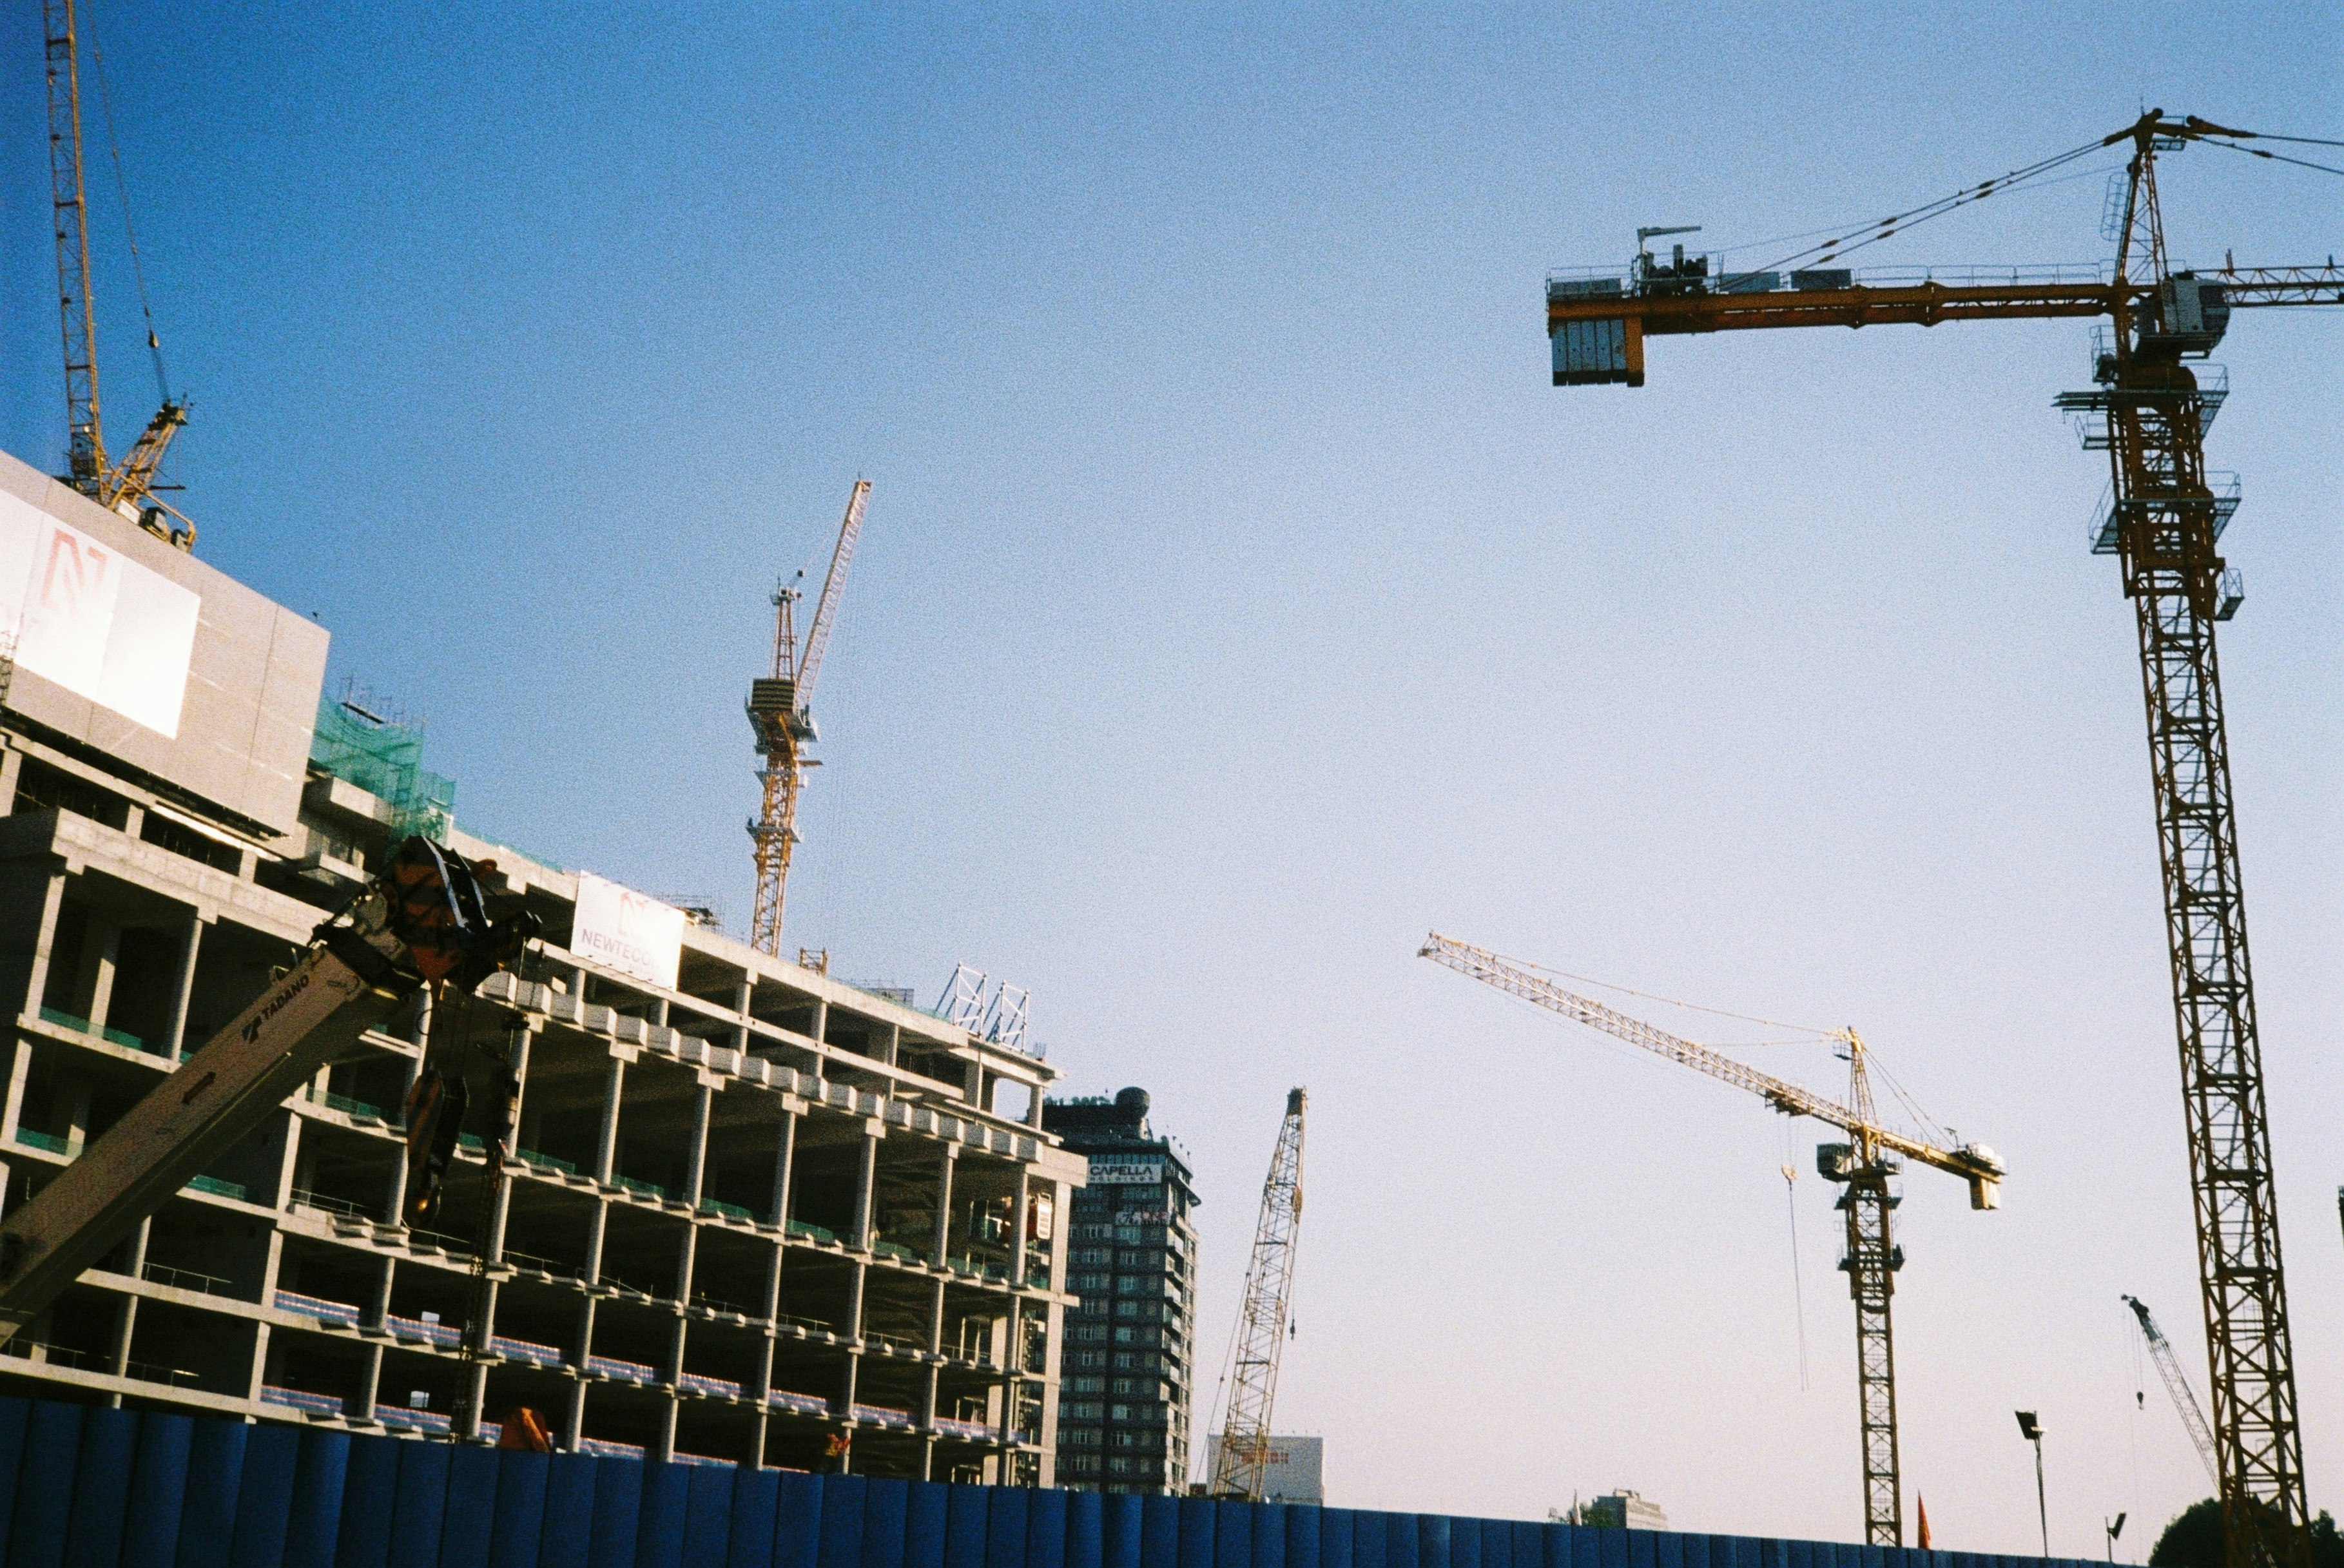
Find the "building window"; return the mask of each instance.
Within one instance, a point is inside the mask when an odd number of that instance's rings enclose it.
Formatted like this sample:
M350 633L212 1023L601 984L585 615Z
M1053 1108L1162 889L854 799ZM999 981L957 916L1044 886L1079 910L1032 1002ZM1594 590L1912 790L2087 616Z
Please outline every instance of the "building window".
M1133 1473L1132 1462L1127 1459L1117 1457L1109 1459L1106 1463L1106 1471L1107 1474L1127 1476Z
M1109 1419L1116 1421L1129 1421L1133 1416L1133 1407L1127 1403L1116 1403L1110 1406L1109 1412Z
M1101 1419L1103 1407L1099 1401L1073 1401L1062 1403L1060 1414L1063 1420L1073 1421L1096 1421Z
M1100 1429L1089 1427L1062 1427L1060 1436L1062 1445L1083 1447L1096 1447L1100 1445Z
M1104 1380L1096 1376L1072 1376L1064 1380L1065 1389L1071 1393L1095 1393L1102 1391Z
M1121 1267L1127 1269L1157 1270L1162 1269L1164 1260L1162 1255L1154 1251L1126 1249L1120 1255L1119 1262Z
M1071 1364L1078 1368L1098 1368L1106 1365L1106 1353L1103 1351L1076 1351L1069 1354Z
M1153 1281L1137 1275L1123 1275L1116 1278L1116 1285L1118 1291L1124 1294L1138 1294L1147 1290Z
M1097 1342L1106 1340L1106 1326L1101 1324L1076 1324L1069 1331L1073 1339L1078 1341Z

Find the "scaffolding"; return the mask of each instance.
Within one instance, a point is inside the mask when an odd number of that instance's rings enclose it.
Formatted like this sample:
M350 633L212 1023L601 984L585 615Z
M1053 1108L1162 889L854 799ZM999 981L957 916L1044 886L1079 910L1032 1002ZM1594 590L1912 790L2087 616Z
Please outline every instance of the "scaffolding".
M453 824L453 781L421 767L423 739L419 728L379 715L354 698L321 695L310 760L339 778L385 801L393 812L389 825L393 841L416 833L444 844Z

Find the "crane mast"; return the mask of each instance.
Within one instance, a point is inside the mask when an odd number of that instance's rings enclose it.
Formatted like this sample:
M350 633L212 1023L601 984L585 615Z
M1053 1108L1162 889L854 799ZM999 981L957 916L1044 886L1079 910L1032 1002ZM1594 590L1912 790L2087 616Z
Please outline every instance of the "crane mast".
M763 791L760 814L746 824L753 844L756 886L750 942L757 950L778 956L785 885L796 835L794 815L804 771L819 764L803 751L818 735L809 710L812 693L862 525L870 483L855 481L815 612L801 652L795 633L794 612L801 595L793 586L783 585L774 590L775 626L771 676L753 680L746 708L763 764L758 774Z
M1272 1411L1281 1351L1286 1338L1302 1197L1301 1184L1306 1092L1299 1087L1291 1089L1268 1176L1232 1351L1231 1379L1209 1490L1216 1496L1261 1501L1269 1455Z
M78 35L74 0L44 0L45 78L68 434L66 483L179 549L193 549L194 526L153 493L158 469L176 434L187 421L187 405L165 392L161 406L120 464L109 463L103 435L98 390L96 334L86 217L78 68Z
M1973 1209L1996 1209L2005 1166L1991 1150L1974 1143L1949 1150L1878 1126L1862 1038L1852 1029L1834 1032L1851 1066L1848 1102L1835 1102L1582 996L1492 952L1432 933L1419 955L1531 1003L1758 1095L1783 1113L1814 1117L1850 1133L1852 1143L1818 1146L1818 1173L1845 1188L1837 1204L1845 1218L1845 1249L1840 1268L1847 1273L1857 1318L1858 1378L1867 1544L1902 1546L1901 1488L1891 1300L1904 1257L1892 1234L1891 1214L1900 1199L1889 1184L1905 1157L1962 1177L1969 1183Z
M2239 149L2256 135L2154 110L2097 145L2132 147L2117 216L2117 263L2110 278L2020 277L1870 288L1846 270L1750 274L1709 276L1702 258L1620 278L1550 278L1547 305L1557 384L1643 383L1645 336L1753 328L2100 316L2113 320L2089 389L2060 394L2056 406L2076 415L2086 448L2109 452L2110 502L2093 525L2094 552L2117 556L2125 593L2134 603L2148 735L2218 1452L2228 1568L2307 1568L2309 1543L2297 1401L2215 632L2243 602L2242 582L2216 548L2237 500L2210 482L2203 436L2223 397L2188 369L2221 340L2235 309L2344 305L2344 269L2335 265L2177 272L2167 256L2157 187L2157 156L2204 139Z

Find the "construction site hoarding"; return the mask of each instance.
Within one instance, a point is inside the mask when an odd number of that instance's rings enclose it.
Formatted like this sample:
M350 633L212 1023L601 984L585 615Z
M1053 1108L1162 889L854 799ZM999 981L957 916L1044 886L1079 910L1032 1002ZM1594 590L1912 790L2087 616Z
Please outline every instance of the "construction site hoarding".
M12 647L15 665L5 701L12 711L105 756L278 835L294 831L329 637L320 625L276 603L21 461L0 453L0 649Z
M675 989L685 917L682 910L590 873L580 873L570 949L578 955L663 989Z

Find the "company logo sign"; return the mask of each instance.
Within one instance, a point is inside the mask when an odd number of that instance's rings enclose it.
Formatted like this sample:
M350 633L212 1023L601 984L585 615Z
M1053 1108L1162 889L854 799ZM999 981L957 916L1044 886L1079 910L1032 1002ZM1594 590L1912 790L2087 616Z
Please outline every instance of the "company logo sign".
M1162 1181L1163 1166L1159 1163L1093 1159L1090 1164L1090 1180L1093 1185L1151 1185Z
M200 597L15 496L0 492L0 640L14 635L17 666L162 734L176 739L200 610Z
M579 956L664 989L675 989L685 917L681 910L591 874L581 874L570 949Z

